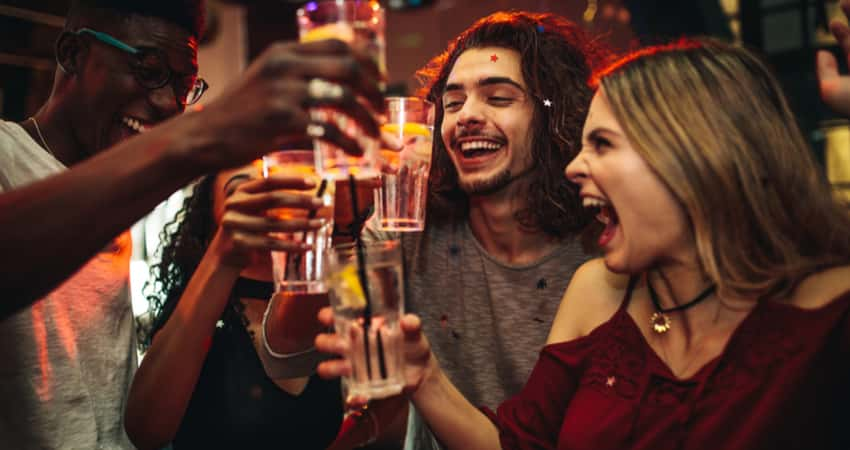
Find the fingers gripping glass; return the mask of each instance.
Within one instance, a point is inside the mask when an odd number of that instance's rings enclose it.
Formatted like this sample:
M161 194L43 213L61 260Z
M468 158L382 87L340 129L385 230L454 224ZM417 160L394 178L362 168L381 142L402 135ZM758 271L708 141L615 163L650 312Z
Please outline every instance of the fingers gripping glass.
M166 55L160 49L150 48L139 48L133 47L119 40L108 34L87 28L81 28L75 32L79 35L89 35L101 42L128 53L133 56L130 66L135 78L140 85L150 90L158 89L177 80L177 86L173 86L177 101L184 106L196 103L207 89L208 85L205 80L194 75L185 75L175 73L168 64Z

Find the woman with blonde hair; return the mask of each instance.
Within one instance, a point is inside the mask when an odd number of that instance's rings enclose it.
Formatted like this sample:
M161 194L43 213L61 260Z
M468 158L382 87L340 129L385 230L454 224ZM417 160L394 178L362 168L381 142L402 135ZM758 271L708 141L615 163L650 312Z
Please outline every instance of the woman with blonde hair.
M414 316L405 317L408 393L439 439L450 448L653 449L770 449L847 448L845 427L841 421L850 391L850 220L846 206L835 199L815 163L775 78L760 60L744 49L707 39L647 48L622 59L600 73L582 136L583 149L566 168L567 178L579 186L582 200L604 226L597 242L605 257L585 263L573 277L562 301L547 342L523 391L493 412L479 410L464 400L443 374ZM316 341L321 350L342 353L346 344L335 336L322 335ZM342 360L323 362L319 373L332 377L351 370ZM321 315L326 323L332 315L326 309Z

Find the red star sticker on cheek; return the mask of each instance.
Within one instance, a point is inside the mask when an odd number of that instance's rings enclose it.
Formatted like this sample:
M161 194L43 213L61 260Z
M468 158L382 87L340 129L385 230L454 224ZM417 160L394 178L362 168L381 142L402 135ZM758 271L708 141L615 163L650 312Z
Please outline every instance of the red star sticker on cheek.
M496 54L492 54L494 55L491 55L490 59L492 62L496 62L498 60L498 56Z

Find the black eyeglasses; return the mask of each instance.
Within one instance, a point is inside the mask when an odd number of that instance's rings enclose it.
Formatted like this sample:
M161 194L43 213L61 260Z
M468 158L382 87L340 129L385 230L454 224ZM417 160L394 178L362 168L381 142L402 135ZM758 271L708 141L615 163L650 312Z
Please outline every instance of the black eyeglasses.
M89 35L101 42L121 50L135 57L131 59L130 67L135 78L140 85L150 90L158 89L176 80L178 86L172 86L177 100L182 106L195 104L209 87L205 80L194 75L180 75L175 73L168 64L168 59L162 50L154 48L139 48L133 47L119 40L108 34L87 28L81 28L75 32L79 35Z

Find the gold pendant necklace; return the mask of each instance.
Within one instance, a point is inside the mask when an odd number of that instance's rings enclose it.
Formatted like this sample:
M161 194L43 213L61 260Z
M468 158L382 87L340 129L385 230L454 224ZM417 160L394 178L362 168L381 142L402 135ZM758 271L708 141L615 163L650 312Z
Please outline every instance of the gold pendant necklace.
M713 293L716 289L716 284L712 283L692 300L688 302L666 309L662 308L658 297L647 274L646 281L648 292L651 300L656 311L650 316L650 321L653 331L658 334L663 334L670 330L672 323L668 313L685 310L693 306L702 301Z
M650 318L653 330L654 331L659 334L662 334L668 331L671 327L671 319L665 314L657 311L652 314L651 318Z

